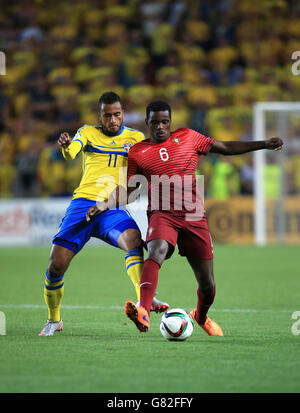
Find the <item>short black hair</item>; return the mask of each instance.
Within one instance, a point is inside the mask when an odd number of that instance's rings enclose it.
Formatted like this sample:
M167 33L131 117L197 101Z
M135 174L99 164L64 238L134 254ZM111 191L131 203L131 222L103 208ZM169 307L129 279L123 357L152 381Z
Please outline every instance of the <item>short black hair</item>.
M163 101L154 101L149 103L146 109L146 116L147 120L149 118L150 112L167 111L169 112L170 119L171 117L171 109L168 103L167 103Z
M99 109L101 109L101 105L104 104L112 104L117 102L121 102L120 103L123 108L122 101L119 95L118 96L115 92L109 91L104 93L103 93L99 99L98 106Z

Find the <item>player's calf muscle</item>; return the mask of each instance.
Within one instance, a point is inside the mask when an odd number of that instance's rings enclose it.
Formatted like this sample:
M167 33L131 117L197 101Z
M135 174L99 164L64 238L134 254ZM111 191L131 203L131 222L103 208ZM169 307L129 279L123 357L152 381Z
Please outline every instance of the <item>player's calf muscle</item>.
M49 264L48 269L48 274L52 277L58 277L65 273L74 255L72 252L62 247L58 246L55 245L52 250L51 252Z

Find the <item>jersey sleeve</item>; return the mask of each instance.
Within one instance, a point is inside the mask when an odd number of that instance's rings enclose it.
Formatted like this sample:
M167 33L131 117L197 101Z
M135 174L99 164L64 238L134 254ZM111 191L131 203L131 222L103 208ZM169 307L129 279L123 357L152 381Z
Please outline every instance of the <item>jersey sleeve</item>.
M136 188L140 190L142 186L143 180L141 182L141 171L139 166L137 162L136 153L136 152L131 149L132 150L129 150L128 158L127 179L127 187L130 188Z
M70 145L66 148L62 148L62 153L65 159L69 160L74 159L79 153L86 146L88 137L87 136L86 126L85 124L82 128L78 129L78 130L73 139Z
M134 136L134 140L133 144L140 142L144 140L145 140L145 135L140 131L136 131L135 135Z
M215 140L215 139L204 135L193 130L189 130L193 133L193 139L195 148L198 154L207 155L212 145L214 144Z
M128 157L128 161L127 178L127 182L129 181L131 177L138 174L139 172L139 167L137 163L135 158L134 153L132 150L129 150Z

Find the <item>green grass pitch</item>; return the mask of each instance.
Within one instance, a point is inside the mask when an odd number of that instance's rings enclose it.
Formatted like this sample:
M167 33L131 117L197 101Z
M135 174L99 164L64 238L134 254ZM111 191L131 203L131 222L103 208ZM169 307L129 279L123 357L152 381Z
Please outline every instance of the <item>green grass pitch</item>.
M123 307L127 299L135 300L134 289L125 272L123 252L111 247L86 247L73 261L65 276L65 292L62 309L65 330L52 337L37 337L46 319L46 309L43 299L44 272L48 264L50 247L0 248L0 309L6 316L6 335L0 335L0 392L33 393L55 392L98 393L251 393L294 393L300 391L300 335L292 334L293 312L300 310L299 291L299 246L270 246L263 248L249 246L215 245L215 262L216 298L209 314L222 326L224 337L209 337L196 325L192 335L186 342L169 342L162 337L159 330L160 314L151 314L151 330L145 334L139 333L133 323L124 315ZM196 306L196 282L193 274L185 259L175 253L172 258L165 262L160 272L158 290L160 299L167 301L171 307L180 307L189 311Z

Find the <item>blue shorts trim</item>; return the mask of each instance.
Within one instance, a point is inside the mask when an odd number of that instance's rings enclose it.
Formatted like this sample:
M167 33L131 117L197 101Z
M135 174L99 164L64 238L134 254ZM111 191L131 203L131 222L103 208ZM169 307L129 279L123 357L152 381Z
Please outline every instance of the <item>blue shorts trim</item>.
M125 207L120 207L112 210L108 210L94 217L88 222L86 220L86 213L91 206L95 205L95 201L82 198L78 198L72 200L68 208L57 233L53 238L52 242L56 245L60 245L70 250L76 255L89 240L92 237L97 238L113 246L118 247L117 240L121 233L130 228L139 230L138 226Z
M139 229L137 225L133 219L126 219L118 224L108 232L107 237L107 242L114 246L119 247L117 243L118 238L125 230L130 229L137 229L139 232Z
M68 249L74 253L75 254L76 254L78 249L78 245L75 243L59 238L55 238L53 241L54 246L55 245L58 245Z

